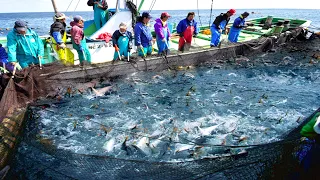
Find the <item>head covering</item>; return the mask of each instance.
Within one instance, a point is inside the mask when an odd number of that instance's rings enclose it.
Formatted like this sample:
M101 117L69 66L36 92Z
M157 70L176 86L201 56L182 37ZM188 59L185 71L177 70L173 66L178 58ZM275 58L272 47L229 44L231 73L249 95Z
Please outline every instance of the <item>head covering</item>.
M66 19L66 17L64 13L56 13L54 18L57 20Z
M19 20L15 22L15 24L14 28L20 31L26 31L27 25L24 21L21 21Z
M247 16L245 17L249 16L249 13L248 12L245 12L240 15L245 16Z
M236 10L234 9L230 9L228 12L232 15L234 15L236 12Z
M123 22L121 22L119 26L119 28L127 28L127 25Z
M75 15L77 16L74 16L73 21L74 19L74 22L78 23L81 19L83 22L83 18L79 15Z
M162 14L161 12L161 17L172 17L168 14L170 13L164 12Z
M153 17L149 14L151 13L145 12L142 13L142 18L146 17L147 18L151 19Z
M316 133L319 134L320 134L320 115L317 119L315 124L313 128Z

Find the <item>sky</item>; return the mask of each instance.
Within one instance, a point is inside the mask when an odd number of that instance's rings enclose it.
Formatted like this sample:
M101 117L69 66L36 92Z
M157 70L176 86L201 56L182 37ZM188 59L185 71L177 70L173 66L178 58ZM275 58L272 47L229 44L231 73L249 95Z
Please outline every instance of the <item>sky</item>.
M213 5L213 9L227 9L231 8L240 9L255 9L272 8L281 9L285 8L296 9L319 9L320 7L315 4L318 4L317 0L300 1L286 0L269 0L265 1L251 0L245 0L241 1L237 0L227 0L221 1L213 0ZM51 0L18 0L14 1L10 0L0 0L0 13L13 12L52 12L53 10ZM199 2L199 9L210 9L212 0L161 0L157 0L154 6L153 10L162 10L197 9L197 1ZM71 3L69 11L87 11L92 11L92 7L88 7L86 4L87 0L55 0L59 11L66 11L70 3ZM149 9L152 0L145 0L145 3L142 9ZM108 6L112 6L112 1L115 2L115 0L106 0L111 4ZM79 2L77 9L76 7L78 2ZM138 0L138 4L139 2L142 0ZM137 1L133 0L135 2Z

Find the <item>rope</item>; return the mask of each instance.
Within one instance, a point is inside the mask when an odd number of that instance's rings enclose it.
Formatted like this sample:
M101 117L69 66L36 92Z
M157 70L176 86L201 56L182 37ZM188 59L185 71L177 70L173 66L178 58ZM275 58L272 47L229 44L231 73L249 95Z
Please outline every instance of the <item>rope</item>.
M197 8L199 20L201 27L202 25L201 18L199 8L199 2L198 1L200 0L197 0ZM211 16L210 15L210 17L211 17Z
M69 8L71 5L73 1L74 0L71 0L71 1L68 6L66 10L66 13L69 9Z
M213 0L212 1L211 6L210 15L209 26L208 27L212 26L211 25L211 20L213 8Z
M151 4L149 9L149 13L150 13L154 6L156 2L156 0L153 0Z
M80 0L78 0L78 2L74 10L75 12L79 4Z

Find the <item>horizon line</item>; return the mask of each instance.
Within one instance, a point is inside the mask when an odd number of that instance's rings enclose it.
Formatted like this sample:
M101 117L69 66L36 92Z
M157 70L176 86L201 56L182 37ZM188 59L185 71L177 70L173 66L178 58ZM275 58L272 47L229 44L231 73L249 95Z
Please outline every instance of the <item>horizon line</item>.
M238 10L266 10L273 9L284 10L320 10L320 9L314 8L280 8L238 8ZM46 13L53 12L54 14L54 11L25 11L21 12L0 12L0 14L11 13ZM198 10L199 9L172 9L171 10L165 9L156 9L151 11L179 11ZM67 13L84 12L93 12L88 10L89 11L58 11L61 12ZM212 9L214 10L228 10L225 8L215 8L217 9ZM212 10L210 9L200 9L199 10ZM148 9L144 9L140 11L145 11Z

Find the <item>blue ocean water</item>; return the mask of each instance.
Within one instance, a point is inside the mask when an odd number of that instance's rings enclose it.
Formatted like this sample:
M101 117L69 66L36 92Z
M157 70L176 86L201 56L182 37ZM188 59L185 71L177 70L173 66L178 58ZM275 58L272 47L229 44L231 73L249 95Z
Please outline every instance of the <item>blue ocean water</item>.
M50 29L50 25L52 24L53 20L54 12L32 12L30 13L0 13L0 37L6 36L8 32L12 29L15 21L18 20L23 20L28 22L29 27L33 28L40 35L47 35ZM314 29L319 31L320 25L320 20L318 17L320 10L314 10L292 9L238 9L236 15L231 18L231 22L239 15L246 10L252 14L248 18L255 18L264 17L270 15L287 18L298 19L304 19L312 21L312 26L318 27L318 29ZM212 15L210 10L191 10L171 10L167 11L172 17L169 21L177 23L186 16L188 12L193 11L197 14L196 20L202 25L208 25L215 19L213 18L223 12L226 12L227 10L220 9L218 10L212 10ZM77 15L81 15L85 20L93 19L93 12L64 12L69 17L70 17L67 21L68 24L71 21L73 16ZM150 12L153 17L153 21L164 11L156 10Z

